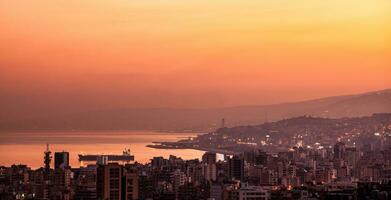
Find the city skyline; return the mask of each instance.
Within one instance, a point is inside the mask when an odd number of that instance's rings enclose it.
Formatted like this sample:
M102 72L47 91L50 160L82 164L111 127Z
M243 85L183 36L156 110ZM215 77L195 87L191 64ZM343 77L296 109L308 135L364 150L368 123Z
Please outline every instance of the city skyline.
M391 2L387 0L120 0L0 0L0 200L282 200L391 200Z
M131 162L119 163L109 159L107 155L99 155L97 161L86 166L76 167L69 166L68 151L54 152L54 169L50 165L52 158L52 153L47 145L42 168L32 170L28 165L13 165L9 167L0 166L0 198L5 199L57 199L61 200L74 199L108 199L113 200L164 199L181 200L191 199L198 200L202 199L215 200L240 200L257 199L261 200L284 199L365 199L389 199L391 184L391 125L381 123L375 129L368 124L360 126L373 128L362 135L354 130L350 130L348 138L369 137L375 130L373 141L365 141L358 146L351 146L339 141L329 146L318 146L327 141L321 141L316 147L304 146L296 146L292 148L275 152L256 148L245 150L233 155L225 155L223 160L216 160L216 153L206 151L200 159L185 160L172 154L167 158L160 156L155 156L147 163L143 164ZM381 122L383 117L390 118L389 113L373 116ZM224 134L229 133L223 128L216 133Z

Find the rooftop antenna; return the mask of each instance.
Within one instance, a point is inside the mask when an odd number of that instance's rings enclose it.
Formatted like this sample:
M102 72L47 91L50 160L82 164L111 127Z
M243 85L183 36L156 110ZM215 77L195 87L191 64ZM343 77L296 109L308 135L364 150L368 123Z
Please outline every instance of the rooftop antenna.
M45 157L44 155L44 160L45 172L49 172L50 170L50 165L52 157L51 155L51 151L49 149L49 145L47 142L46 147L46 151L44 153Z

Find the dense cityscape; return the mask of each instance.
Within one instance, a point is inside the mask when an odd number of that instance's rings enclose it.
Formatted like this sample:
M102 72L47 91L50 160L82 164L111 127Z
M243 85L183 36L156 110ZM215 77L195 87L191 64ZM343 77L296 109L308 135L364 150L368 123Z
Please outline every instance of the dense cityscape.
M391 200L391 0L155 0L36 0L32 1L0 0L0 200Z
M145 164L135 162L129 150L124 151L123 155L101 155L79 156L81 167L69 166L69 152L54 152L54 162L49 146L44 153L43 166L38 169L32 169L25 165L15 165L0 168L0 200L15 199L88 200L96 199L109 200L134 199L208 199L212 200L293 199L389 199L391 195L391 134L389 114L376 114L370 117L360 118L368 122L364 125L359 123L353 126L346 121L357 121L357 119L343 119L346 132L342 132L338 135L330 130L330 137L334 137L335 143L330 144L330 138L320 139L317 144L312 144L310 131L313 127L306 126L308 135L294 135L293 142L288 139L282 141L278 148L272 148L272 132L256 145L246 141L234 139L239 146L232 151L225 150L226 154L216 154L221 145L206 152L201 159L185 160L175 156L164 158L158 155ZM230 130L243 129L235 127L231 129L223 127L215 132L189 139L193 141L208 137L208 145L211 139L210 135L231 134ZM305 121L313 124L321 119L305 117L285 120L275 123L294 123L298 126ZM232 145L232 139L223 138L218 144ZM294 144L283 151L284 144ZM318 127L317 132L324 133L322 129ZM346 130L346 125L354 128ZM190 143L186 140L177 143ZM242 138L249 135L239 134ZM342 120L332 120L338 123ZM272 126L266 123L262 126Z
M166 142L158 143L149 146L156 148L186 148L203 150L226 154L236 154L256 148L261 149L276 154L279 152L284 151L293 147L322 148L331 146L338 142L343 142L348 146L356 147L365 145L370 141L376 146L380 146L382 135L390 129L391 114L385 113L378 113L370 116L349 118L340 118L334 119L309 116L301 116L257 125L226 127L224 118L222 122L221 128L213 132L185 140L181 140L177 142Z

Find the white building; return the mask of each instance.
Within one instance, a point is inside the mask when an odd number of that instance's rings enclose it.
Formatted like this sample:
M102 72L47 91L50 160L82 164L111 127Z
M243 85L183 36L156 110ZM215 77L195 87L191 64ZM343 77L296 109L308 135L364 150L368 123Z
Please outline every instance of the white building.
M216 164L204 164L202 167L202 172L205 179L205 180L210 181L215 181L216 179L217 174L216 169Z
M240 187L232 192L232 199L235 200L269 200L271 199L271 195L270 191L261 186L250 186L246 183L242 183Z

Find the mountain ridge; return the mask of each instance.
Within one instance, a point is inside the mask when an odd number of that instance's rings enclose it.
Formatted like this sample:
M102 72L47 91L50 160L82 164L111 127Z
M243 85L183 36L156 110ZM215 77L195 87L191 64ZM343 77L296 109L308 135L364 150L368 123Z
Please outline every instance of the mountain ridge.
M367 116L376 113L391 113L391 89L384 89L386 90L374 91L352 95L334 96L296 102L292 102L266 105L257 105L239 106L220 108L206 108L202 109L192 108L121 108L109 110L93 111L32 119L0 122L0 130L6 130L10 131L21 130L150 130L173 131L203 131L208 132L219 127L219 123L222 118L227 119L228 126L254 125L270 121L275 121L287 118L305 115L309 115L330 118L353 117Z

